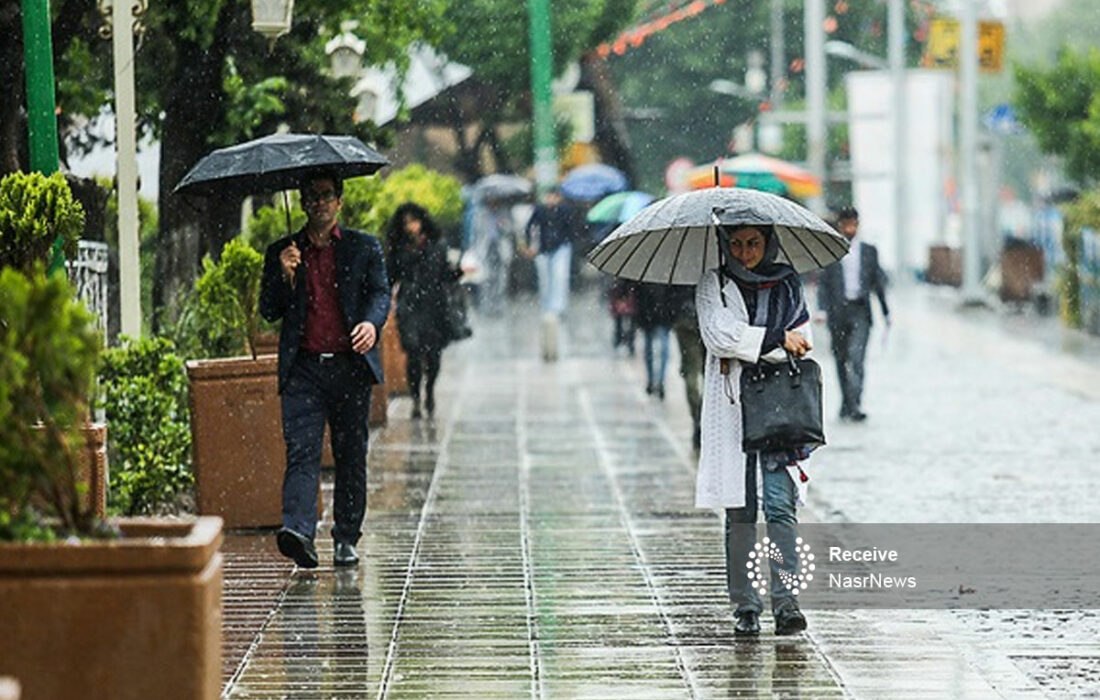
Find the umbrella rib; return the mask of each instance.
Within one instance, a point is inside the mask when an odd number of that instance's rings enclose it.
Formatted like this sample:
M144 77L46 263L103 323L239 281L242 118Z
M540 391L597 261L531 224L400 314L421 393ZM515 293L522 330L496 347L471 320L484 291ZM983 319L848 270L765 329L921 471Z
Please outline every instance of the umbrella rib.
M609 261L620 248L625 244L629 237L624 237L619 239L611 241L602 250L596 251L592 261L598 267L604 263L596 261L603 254L604 262Z
M788 230L792 230L793 237L803 248L813 261L818 268L823 267L819 259L794 231L788 227ZM786 253L785 248L783 253L787 254L788 260L791 260L793 267L793 260L790 255ZM780 247L783 248L782 243L780 243Z
M629 253L614 275L614 276L618 277L621 273L624 268L628 265L634 256L639 250L644 239L643 241L639 241L638 245Z
M686 242L687 236L686 230L684 234L680 236L679 244L677 247L676 253L671 264L667 284L671 285L680 255Z
M644 280L647 273L657 255L671 231L671 227L666 229L659 242L654 248L653 252L642 271L639 278L640 279Z
M834 251L830 247L828 244L825 246L836 258L838 260L848 253L848 249L844 249L843 243L835 239L830 235L826 240L830 243L835 242L841 247L841 251L839 255Z

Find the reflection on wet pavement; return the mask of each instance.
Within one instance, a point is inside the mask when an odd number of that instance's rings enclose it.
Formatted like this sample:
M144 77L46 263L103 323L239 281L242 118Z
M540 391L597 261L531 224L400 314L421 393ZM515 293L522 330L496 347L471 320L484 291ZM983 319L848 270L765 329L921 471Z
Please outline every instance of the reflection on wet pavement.
M768 625L759 641L735 644L724 585L720 523L714 514L692 508L694 465L662 415L651 410L628 368L605 352L605 336L582 323L569 335L563 361L549 366L538 361L534 320L521 313L514 318L483 322L472 339L448 352L438 390L440 414L435 422L409 420L406 399L391 403L389 425L374 436L370 456L368 519L359 548L364 560L355 572L333 570L327 523L318 530L319 569L295 572L264 598L273 609L247 654L235 654L236 674L227 679L225 695L232 698L514 698L839 697L844 694L811 638L775 638ZM601 331L602 307L576 308L577 318L593 316ZM242 555L228 554L227 588ZM271 547L259 545L273 565L283 566ZM228 620L239 603L225 601ZM243 535L266 542L271 535Z

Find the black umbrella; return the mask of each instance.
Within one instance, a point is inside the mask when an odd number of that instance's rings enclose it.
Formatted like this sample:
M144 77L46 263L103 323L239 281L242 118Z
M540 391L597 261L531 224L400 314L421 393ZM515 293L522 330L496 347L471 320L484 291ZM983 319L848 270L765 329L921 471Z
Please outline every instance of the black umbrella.
M244 143L216 150L199 160L174 188L173 193L201 195L226 194L245 195L298 188L303 176L310 172L322 170L342 179L372 174L390 163L386 158L354 137L288 133L271 135Z

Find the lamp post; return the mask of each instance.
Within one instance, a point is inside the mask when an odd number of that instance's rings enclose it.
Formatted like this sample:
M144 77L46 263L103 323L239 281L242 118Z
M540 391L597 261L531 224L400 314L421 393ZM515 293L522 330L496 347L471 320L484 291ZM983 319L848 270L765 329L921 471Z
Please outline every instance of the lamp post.
M534 162L536 185L539 193L547 192L557 181L558 170L552 109L552 50L549 0L529 0L529 30L531 73L531 87L533 104Z
M138 173L136 155L136 115L133 58L134 29L147 7L147 0L100 0L99 9L106 22L100 29L101 36L112 38L115 100L116 167L120 295L120 330L122 334L137 338L141 333L141 312L138 192Z
M825 19L824 0L805 0L804 7L805 74L807 113L807 164L810 171L823 183L827 183L826 166L827 113L826 108L826 73L823 23ZM818 196L807 199L808 208L820 215L825 213L824 197Z
M325 46L325 51L330 60L332 76L336 78L356 77L362 72L362 58L365 52L366 42L355 35L353 31L359 24L355 21L341 22L341 33L327 42Z

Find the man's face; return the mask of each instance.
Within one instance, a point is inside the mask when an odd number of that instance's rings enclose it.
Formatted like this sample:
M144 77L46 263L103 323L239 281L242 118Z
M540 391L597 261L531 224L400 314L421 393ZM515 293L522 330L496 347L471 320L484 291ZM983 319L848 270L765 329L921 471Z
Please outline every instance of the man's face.
M335 222L336 216L342 208L342 198L337 194L335 183L331 178L318 178L310 182L300 193L303 208L311 224L318 225L330 225Z
M837 230L847 238L850 240L854 238L858 232L859 220L854 218L842 218L837 223Z

